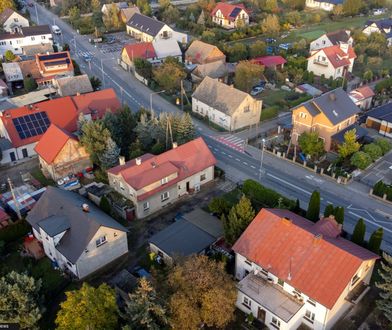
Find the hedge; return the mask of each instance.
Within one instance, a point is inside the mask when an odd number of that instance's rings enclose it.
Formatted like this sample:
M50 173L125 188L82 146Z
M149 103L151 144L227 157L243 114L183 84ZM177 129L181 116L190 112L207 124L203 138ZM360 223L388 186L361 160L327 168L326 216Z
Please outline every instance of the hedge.
M245 195L252 201L253 206L257 209L264 208L262 207L274 208L276 207L290 209L294 209L296 205L296 201L288 199L275 191L265 187L254 180L249 179L244 181L242 190Z
M390 185L385 184L384 182L380 180L374 185L373 190L373 194L379 197L383 198L384 194L386 194L386 197L388 201L392 201L392 186Z
M2 229L0 229L0 241L3 241L7 243L11 242L23 237L31 231L31 227L26 220L23 219L16 222Z

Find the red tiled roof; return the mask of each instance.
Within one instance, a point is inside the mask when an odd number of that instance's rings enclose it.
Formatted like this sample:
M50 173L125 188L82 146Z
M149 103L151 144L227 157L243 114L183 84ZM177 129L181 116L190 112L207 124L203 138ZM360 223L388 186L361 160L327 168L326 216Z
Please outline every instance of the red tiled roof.
M177 173L177 178L168 182L167 184L161 185L157 188L142 195L138 196L138 200L143 200L159 191L211 166L215 165L216 160L211 152L202 138L198 138L194 140L156 156L150 154L146 154L141 157L141 164L137 166L135 158L124 165L120 165L109 170L108 173L122 176L126 182L136 190L138 190L162 179L172 174Z
M70 97L65 97L34 104L31 106L25 106L4 111L0 117L14 147L18 147L39 141L43 134L37 135L29 138L21 139L13 123L12 119L21 117L39 112L46 112L51 124L54 124L70 132L76 131L77 127L77 108Z
M44 54L35 54L36 60L36 64L38 67L41 74L45 76L47 75L52 76L63 73L68 72L73 72L74 68L69 51L63 51L63 52ZM63 65L67 66L64 68L60 68L55 70L52 68L51 70L51 65L57 66L59 65L63 66Z
M374 96L375 94L373 90L368 86L363 86L351 91L349 94L358 101L366 99Z
M238 15L239 15L240 11L234 16L231 16L232 12L237 8L242 9L246 12L248 13L247 9L245 8L244 4L237 4L235 5L222 2L218 2L215 7L211 13L211 16L215 16L217 11L220 10L222 14L224 17L225 18L231 21L234 21Z
M112 88L74 96L71 97L78 110L78 114L82 112L86 115L91 114L93 119L98 119L103 117L107 111L115 112L121 108L121 104Z
M49 128L41 138L38 143L34 148L38 155L42 158L49 164L51 164L69 139L77 140L77 138L68 132L64 130L53 124L51 124Z
M156 56L155 50L151 42L140 42L142 43L130 44L129 44L123 47L127 53L129 58L132 60L132 58L139 58L148 59L155 58Z
M336 68L349 65L350 65L350 63L349 59L354 59L356 58L356 54L353 48L354 47L348 46L348 52L347 54L343 51L339 45L335 45L333 46L327 47L319 50L310 56L313 57L320 52L324 52L324 53L329 60L335 69Z
M255 58L251 60L254 64L255 63L262 65L266 67L269 67L286 64L287 62L283 57L278 55L279 56L264 56Z
M336 237L337 230L336 225L325 223L331 220L324 220L322 224L315 224L287 210L269 209L262 209L235 244L233 250L243 256L269 271L303 293L331 310L346 287L357 272L363 261L380 258L379 256L351 242L340 237Z

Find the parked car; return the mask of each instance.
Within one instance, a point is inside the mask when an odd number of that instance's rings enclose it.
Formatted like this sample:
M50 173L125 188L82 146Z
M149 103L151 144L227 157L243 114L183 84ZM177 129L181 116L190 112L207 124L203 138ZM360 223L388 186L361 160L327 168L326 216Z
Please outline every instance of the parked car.
M270 44L272 43L276 43L277 40L274 38L266 38L265 41Z
M379 9L374 9L373 11L373 15L377 16L385 14L387 10L386 8L377 8Z
M266 50L266 51L268 55L272 55L276 53L277 47L275 46L268 46Z
M285 33L281 35L282 40L283 39L288 37L289 35L289 33Z
M133 271L132 274L137 277L140 278L150 278L151 276L151 274L145 269L139 266L136 266Z
M116 39L114 37L110 36L108 37L106 37L106 42L107 44L111 44L115 43Z
M283 43L279 45L279 48L287 51L288 50L292 48L292 44L290 43Z
M92 56L88 54L83 54L83 57L84 61L89 62L91 62L92 58Z
M52 25L52 29L51 27L53 33L56 35L61 35L61 33L62 33L60 28L56 25Z
M255 96L259 94L264 91L264 88L260 86L256 86L254 87L253 87L250 93L253 96Z

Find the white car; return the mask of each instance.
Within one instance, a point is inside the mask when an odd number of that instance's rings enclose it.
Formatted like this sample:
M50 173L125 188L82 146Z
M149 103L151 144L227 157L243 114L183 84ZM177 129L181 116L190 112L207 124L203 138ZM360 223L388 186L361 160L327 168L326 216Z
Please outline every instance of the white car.
M253 87L250 93L253 96L255 96L264 91L264 88L260 86L257 86Z
M61 35L61 30L57 25L53 25L52 28L52 32L56 35Z

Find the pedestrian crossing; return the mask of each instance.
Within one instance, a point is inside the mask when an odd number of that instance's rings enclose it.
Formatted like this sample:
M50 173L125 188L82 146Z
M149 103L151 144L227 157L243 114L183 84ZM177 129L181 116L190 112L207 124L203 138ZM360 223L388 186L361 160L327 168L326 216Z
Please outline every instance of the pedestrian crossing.
M77 51L76 55L79 57L90 56L88 57L93 57L94 55L95 54L89 51Z
M114 47L106 48L101 49L101 51L103 54L114 53L118 52L122 50L123 46L112 46Z
M231 148L243 153L244 152L245 144L245 140L242 139L233 135L225 135L221 136L211 136L213 139Z

